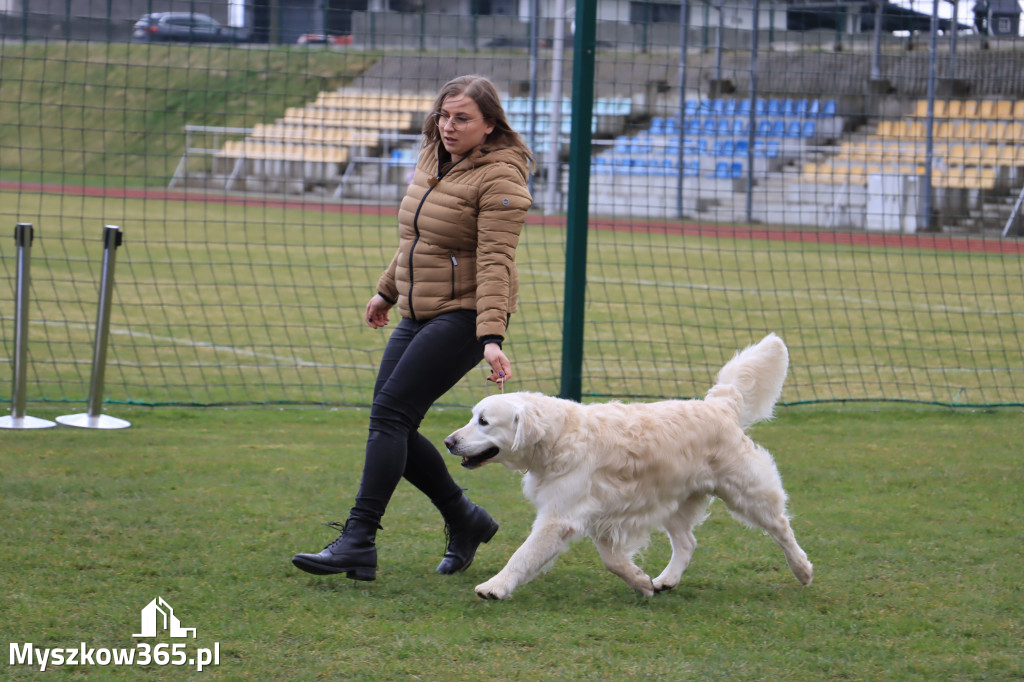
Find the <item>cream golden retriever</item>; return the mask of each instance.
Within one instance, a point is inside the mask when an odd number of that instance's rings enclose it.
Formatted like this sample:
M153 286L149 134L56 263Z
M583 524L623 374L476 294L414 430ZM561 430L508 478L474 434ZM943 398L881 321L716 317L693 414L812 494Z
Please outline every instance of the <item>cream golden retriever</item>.
M606 567L639 593L649 596L677 585L696 547L693 529L707 517L710 501L719 497L735 517L768 533L781 547L791 570L803 585L811 584L814 570L791 530L786 511L787 497L771 454L748 437L744 430L753 423L770 418L788 371L788 350L779 337L771 333L760 342L740 352L720 370L717 381L703 400L676 400L645 404L583 404L534 393L514 393L488 396L475 405L471 421L444 440L449 451L471 470L493 461L524 472L523 490L538 511L531 533L496 576L474 588L482 599L507 599L517 587L532 580L576 539L585 535L593 540ZM667 567L653 581L632 559L658 527L671 539L672 555Z

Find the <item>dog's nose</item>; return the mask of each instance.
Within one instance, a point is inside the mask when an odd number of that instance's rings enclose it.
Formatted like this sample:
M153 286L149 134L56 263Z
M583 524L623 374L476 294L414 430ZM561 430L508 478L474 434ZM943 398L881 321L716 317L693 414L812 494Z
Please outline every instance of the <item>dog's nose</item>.
M444 441L446 448L450 451L455 447L457 440L452 436L448 436Z

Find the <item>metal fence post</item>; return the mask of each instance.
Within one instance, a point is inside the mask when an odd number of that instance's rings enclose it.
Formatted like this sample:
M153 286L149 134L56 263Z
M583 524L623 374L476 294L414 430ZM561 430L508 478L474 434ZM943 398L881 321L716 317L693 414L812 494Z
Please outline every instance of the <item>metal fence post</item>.
M33 226L28 223L17 223L14 236L17 248L15 334L12 362L12 372L11 415L0 418L0 428L15 429L26 429L47 428L55 426L54 422L25 415L26 399L25 393L26 371L28 310L30 287L30 251L34 236Z
M596 6L587 0L576 0L576 30L574 41L572 128L570 146L568 198L564 326L560 397L580 401L582 393L582 368L588 225L589 220L590 162L592 151L591 125L593 110L596 37Z
M118 226L106 225L104 232L104 254L100 287L99 301L88 408L88 412L58 417L57 422L63 425L86 428L113 429L130 427L130 422L102 414L103 391L110 318L110 304L113 286L113 278L116 259L116 250L122 243L123 234Z

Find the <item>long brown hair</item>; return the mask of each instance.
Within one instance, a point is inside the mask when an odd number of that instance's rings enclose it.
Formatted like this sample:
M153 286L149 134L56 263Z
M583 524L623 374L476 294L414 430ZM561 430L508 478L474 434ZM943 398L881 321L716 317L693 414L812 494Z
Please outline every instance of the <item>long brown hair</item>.
M476 103L484 117L495 127L485 140L484 146L494 148L508 148L519 150L525 157L532 168L534 161L533 155L518 133L511 128L507 120L505 112L494 84L484 76L474 75L464 75L451 80L442 87L434 103L432 112L424 122L422 130L424 137L423 147L431 146L440 140L440 132L433 113L439 112L447 98L465 94Z

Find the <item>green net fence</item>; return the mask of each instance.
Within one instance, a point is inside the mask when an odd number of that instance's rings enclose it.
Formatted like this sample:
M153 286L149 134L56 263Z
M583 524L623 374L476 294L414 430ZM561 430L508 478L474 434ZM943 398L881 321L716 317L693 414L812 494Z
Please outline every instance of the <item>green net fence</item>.
M790 346L791 370L782 401L909 401L955 405L1024 405L1024 252L1019 214L1024 178L1024 52L1015 11L974 16L966 3L944 3L933 18L931 5L607 1L597 4L592 45L570 2L148 2L0 2L0 235L21 223L33 224L24 393L30 402L85 402L92 377L105 224L121 227L106 357L105 400L146 404L368 404L387 331L367 328L362 311L397 244L396 210L420 145L418 132L442 83L459 74L482 73L498 85L509 120L530 144L539 162L531 186L535 202L517 256L523 291L506 346L516 371L515 388L559 394L565 356L579 364L583 398L648 399L701 396L734 351L776 331ZM16 289L21 248L9 236L0 240L0 399L10 401L16 344ZM582 343L565 349L567 211L575 205L587 231ZM489 391L482 366L451 391L442 402L469 406ZM578 117L576 58L594 59L590 121ZM583 163L569 155L573 125L588 145Z

